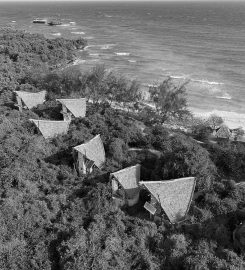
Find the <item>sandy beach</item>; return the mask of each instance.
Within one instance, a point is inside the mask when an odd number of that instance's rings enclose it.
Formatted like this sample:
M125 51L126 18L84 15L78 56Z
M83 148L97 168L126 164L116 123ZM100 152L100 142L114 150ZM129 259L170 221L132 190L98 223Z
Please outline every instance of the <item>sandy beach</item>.
M231 129L241 127L245 130L245 114L242 114L234 112L229 111L213 110L209 112L205 112L197 109L195 108L190 108L194 115L198 116L199 117L207 118L212 114L218 115L218 116L222 117L226 125L230 127Z

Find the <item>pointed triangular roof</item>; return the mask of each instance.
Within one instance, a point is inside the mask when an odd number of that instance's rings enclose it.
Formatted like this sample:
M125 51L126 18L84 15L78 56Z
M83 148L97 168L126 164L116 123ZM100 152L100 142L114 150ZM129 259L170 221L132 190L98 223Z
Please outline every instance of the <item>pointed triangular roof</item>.
M217 130L216 135L216 137L221 138L227 138L227 139L231 137L232 133L231 133L229 128L225 125L223 125Z
M190 204L192 199L195 187L195 177L188 177L186 178L181 178L173 180L163 181L158 181L140 182L154 197L160 204L162 208L171 222L174 223L179 221L185 217L189 209Z
M116 172L110 174L111 179L112 178L116 178L116 179L127 193L129 197L133 197L138 190L139 189L140 173L140 169L141 167L138 163L137 165L126 168Z
M103 143L100 137L100 135L96 135L94 138L87 142L77 146L73 149L81 153L88 159L94 161L95 165L100 169L105 161L105 152Z
M41 104L45 101L46 91L44 90L45 91L35 92L37 93L22 91L15 91L16 95L18 95L26 106L27 106L28 109L30 109L37 106L37 105Z
M61 103L63 105L76 117L85 117L86 113L86 98L81 98L79 99L57 99L57 101Z
M58 121L42 120L30 119L37 127L42 134L45 139L52 138L58 135L66 134L68 131L70 122L68 121Z

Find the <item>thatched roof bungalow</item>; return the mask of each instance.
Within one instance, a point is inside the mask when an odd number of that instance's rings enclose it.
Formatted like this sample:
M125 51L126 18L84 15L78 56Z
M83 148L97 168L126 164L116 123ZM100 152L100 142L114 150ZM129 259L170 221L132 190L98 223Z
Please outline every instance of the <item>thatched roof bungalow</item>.
M68 121L71 120L72 116L76 118L79 117L85 117L86 113L86 98L81 98L77 99L58 99L56 100L62 104L62 109L61 113L63 114L64 120Z
M164 212L171 223L175 223L180 221L184 219L189 210L190 205L193 197L195 186L195 177L188 177L186 178L181 178L173 180L163 181L152 181L140 182L140 184L150 192L151 197L150 202L147 202L144 207L153 215L160 215Z
M23 108L31 109L36 106L43 103L45 101L46 91L44 91L46 90L35 93L23 91L15 91L17 103L16 105L18 106L20 111L22 111Z
M141 167L138 163L137 165L126 168L110 174L110 178L112 187L113 198L116 203L120 206L126 205L131 206L135 205L139 200L139 193L140 189L139 185L140 177L140 169Z
M106 159L105 158L105 152L103 143L101 139L100 135L96 135L94 138L87 142L83 144L77 146L73 148L73 155L75 162L75 166L79 174L82 174L91 173L94 167L95 166L100 169L103 165Z
M232 133L230 129L229 130L228 126L224 125L221 125L214 133L215 137L218 139L224 139L228 140L232 137Z
M56 121L44 120L30 119L36 126L39 130L45 139L48 139L53 138L59 135L66 134L68 131L70 122L68 121Z

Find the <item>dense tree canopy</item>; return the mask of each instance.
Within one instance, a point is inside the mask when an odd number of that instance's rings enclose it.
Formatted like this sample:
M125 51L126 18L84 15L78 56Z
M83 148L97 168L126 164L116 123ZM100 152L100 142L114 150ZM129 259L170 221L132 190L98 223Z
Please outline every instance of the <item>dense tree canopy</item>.
M158 88L154 97L158 99L159 90L163 91L157 112L152 111L152 116L157 118L158 125L151 125L147 119L140 127L138 109L122 109L120 102L127 108L137 103L140 99L139 84L113 73L100 66L83 74L77 67L59 70L53 67L63 65L75 53L74 49L85 44L86 41L46 40L43 36L9 30L3 30L0 37L0 59L1 63L0 96L0 269L6 270L21 269L25 270L92 269L144 270L163 269L208 269L219 270L223 269L240 270L245 268L243 254L233 245L232 232L243 219L242 212L245 199L245 190L242 186L238 187L235 182L244 178L244 145L228 143L224 145L212 144L207 139L206 144L198 144L190 135L164 127L161 123L169 116L179 116L186 111L186 102L181 97L185 90L176 88L168 81ZM117 209L113 203L109 178L110 173L136 164L141 163L142 180L163 180L186 176L195 176L197 180L196 192L186 220L179 224L170 224L164 217L157 222L150 219L141 202L133 209ZM92 102L87 103L86 117L72 120L68 133L50 140L45 140L28 119L35 118L61 120L60 105L55 101L59 97L88 97ZM73 165L72 148L92 138L97 134L101 135L106 153L106 162L101 170L94 170L91 174L78 176ZM33 109L20 112L13 105L14 99L12 90L32 91L48 90L47 101ZM172 110L171 100L175 97L179 105ZM148 151L131 152L134 148Z

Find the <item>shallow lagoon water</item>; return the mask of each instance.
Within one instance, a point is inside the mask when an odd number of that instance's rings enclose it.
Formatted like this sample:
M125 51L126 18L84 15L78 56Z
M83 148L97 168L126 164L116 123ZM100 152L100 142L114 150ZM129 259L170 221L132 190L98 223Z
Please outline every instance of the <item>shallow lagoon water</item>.
M8 25L34 32L42 33L51 38L59 37L76 38L80 36L88 39L89 44L86 49L80 52L80 60L76 62L84 69L91 68L96 64L103 63L109 68L132 79L140 80L144 89L148 85L160 82L170 75L177 84L189 79L188 90L188 102L193 111L205 113L215 111L229 116L233 119L240 115L245 113L245 19L245 3L156 3L73 3L69 3L37 3L32 5L23 3L15 4L0 3L0 25ZM57 17L62 21L62 25L53 27L45 25L32 24L32 19L36 17Z

